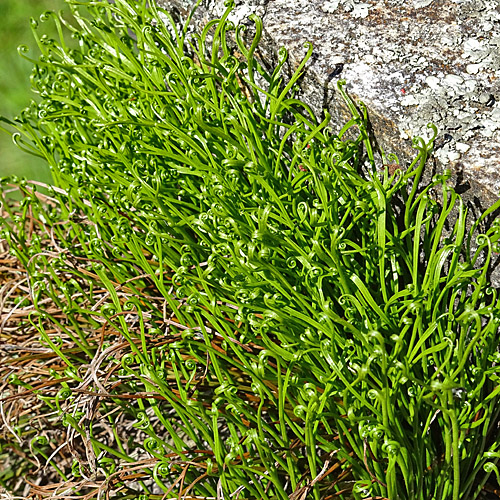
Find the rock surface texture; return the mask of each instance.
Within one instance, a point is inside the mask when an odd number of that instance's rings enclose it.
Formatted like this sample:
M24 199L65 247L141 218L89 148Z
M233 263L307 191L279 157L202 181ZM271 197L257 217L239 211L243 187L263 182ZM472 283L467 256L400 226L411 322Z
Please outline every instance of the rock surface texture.
M451 168L458 190L467 199L486 206L499 198L500 184L500 0L236 0L236 7L229 19L236 23L249 23L248 16L253 12L263 18L265 34L262 44L265 55L274 54L282 45L288 49L292 69L299 63L306 50L303 42L310 41L314 46L314 53L307 66L307 73L301 84L302 96L320 114L326 107L337 124L345 123L347 113L336 91L336 81L340 78L347 80L347 91L356 99L362 99L367 106L375 136L385 151L397 153L403 163L412 157L411 137L428 134L427 123L432 122L440 129L435 154L438 169ZM202 25L209 19L220 16L225 9L223 0L204 0L194 18L195 24ZM176 7L183 17L194 6L195 0L157 0L164 6Z

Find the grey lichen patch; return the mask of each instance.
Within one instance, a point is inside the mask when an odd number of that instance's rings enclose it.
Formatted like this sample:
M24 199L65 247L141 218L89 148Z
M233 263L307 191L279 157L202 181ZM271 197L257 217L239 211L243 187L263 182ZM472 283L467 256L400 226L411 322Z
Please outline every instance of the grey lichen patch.
M250 15L253 14L263 17L265 13L265 5L269 2L266 0L235 0L234 4L234 8L227 19L236 25L242 23L246 23ZM204 8L211 13L212 17L221 18L227 7L224 1L216 0L205 0L203 3Z
M249 15L254 14L263 17L265 13L265 6L267 2L266 0L235 0L235 6L228 19L236 25L247 21ZM225 3L218 0L209 0L207 3L209 9L216 17L220 17L226 9Z
M416 9L429 6L434 0L413 0L413 4Z
M265 10L268 0L234 0L234 8L229 16L228 20L236 25L242 23L247 23L249 15L255 14L261 17L265 17ZM210 19L221 17L225 11L227 7L225 0L203 0L197 11L197 13L194 17L194 26L200 27ZM167 9L178 8L185 18L198 1L196 0L156 0L157 4L162 6Z
M352 13L350 14L356 18L364 18L368 16L371 4L363 2L356 0L326 0L321 7L322 11L328 13L334 13L340 6L344 12Z

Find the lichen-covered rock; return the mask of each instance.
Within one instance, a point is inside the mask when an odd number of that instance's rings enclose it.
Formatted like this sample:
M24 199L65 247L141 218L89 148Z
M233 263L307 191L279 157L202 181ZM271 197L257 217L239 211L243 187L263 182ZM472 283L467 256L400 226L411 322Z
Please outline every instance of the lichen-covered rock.
M265 30L264 51L271 53L283 45L289 50L292 64L298 64L305 52L304 41L311 41L314 46L314 54L307 67L307 74L302 83L303 97L320 113L327 107L337 124L344 123L347 114L335 89L335 83L340 78L347 80L351 95L364 101L368 108L375 137L386 152L396 152L403 162L412 156L411 138L416 135L426 135L426 124L433 122L441 132L435 153L438 168L451 168L464 198L480 200L485 206L498 198L500 185L500 0L237 0L231 20L245 23L251 12L263 17ZM222 13L225 9L223 0L204 0L194 19L199 24ZM162 4L176 5L185 15L192 7L196 0L157 0Z

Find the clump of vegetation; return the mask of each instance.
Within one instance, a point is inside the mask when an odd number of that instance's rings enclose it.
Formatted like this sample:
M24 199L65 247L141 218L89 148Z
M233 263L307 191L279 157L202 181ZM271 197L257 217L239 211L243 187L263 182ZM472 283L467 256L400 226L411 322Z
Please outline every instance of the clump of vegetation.
M499 300L487 279L492 253L498 251L499 221L477 237L475 231L499 206L485 212L470 231L466 232L466 210L459 196L447 184L447 172L423 186L420 179L434 140L415 139L416 158L406 170L381 171L367 131L366 107L354 101L338 86L353 117L338 133L292 94L313 47L285 85L281 76L288 55L281 49L277 66L269 73L255 57L262 29L261 19L252 15L253 35L227 21L231 6L197 36L188 36L188 23L180 29L169 13L141 0L90 1L69 3L75 21L47 12L41 19L55 21L60 39L39 36L37 22L32 25L43 56L34 63L32 85L42 98L7 123L20 146L44 158L50 166L55 184L41 195L36 182L4 180L4 244L19 266L10 270L19 277L2 296L2 308L10 310L0 326L3 346L1 453L10 467L0 474L4 488L19 494L19 477L44 473L45 483L31 481L31 492L42 498L184 498L295 499L372 498L416 500L477 498L500 458L499 402ZM23 192L20 203L7 199L11 188ZM67 48L65 33L79 40L78 48Z

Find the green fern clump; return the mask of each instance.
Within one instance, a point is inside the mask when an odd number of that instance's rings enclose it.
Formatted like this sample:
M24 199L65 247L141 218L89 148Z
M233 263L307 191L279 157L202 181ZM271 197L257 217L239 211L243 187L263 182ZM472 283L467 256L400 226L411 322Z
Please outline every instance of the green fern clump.
M43 56L34 63L32 86L42 97L8 124L20 146L48 160L55 185L38 197L33 183L20 182L25 198L17 209L5 202L4 238L29 273L33 311L30 320L44 346L56 354L63 368L48 375L61 386L56 394L42 395L52 425L64 427L68 440L52 446L46 435L31 437L27 422L17 425L17 446L43 458L74 491L85 486L91 499L110 489L116 498L157 498L174 494L181 498L378 498L418 500L476 498L500 458L498 366L499 301L487 280L492 253L498 250L498 223L477 237L477 250L470 251L473 232L466 234L466 210L459 196L447 184L448 173L434 177L430 185L421 186L420 178L434 140L415 139L416 158L406 170L380 171L366 128L366 109L349 98L340 81L338 87L353 117L337 135L328 128L329 114L322 121L292 93L313 47L286 85L280 75L288 57L283 49L271 74L254 58L262 31L262 21L253 15L253 36L227 21L231 6L197 36L188 37L187 24L180 30L167 12L141 1L98 2L69 2L75 22L47 12L41 20L54 19L61 39L39 38L37 22L32 23ZM65 32L79 40L79 49L66 48ZM102 479L95 488L83 481L90 473ZM19 375L12 383L35 388ZM74 446L72 459L57 450ZM91 412L83 394L97 401ZM483 215L474 228L499 207L494 206ZM34 224L45 237L32 237ZM357 128L357 140L345 139Z

